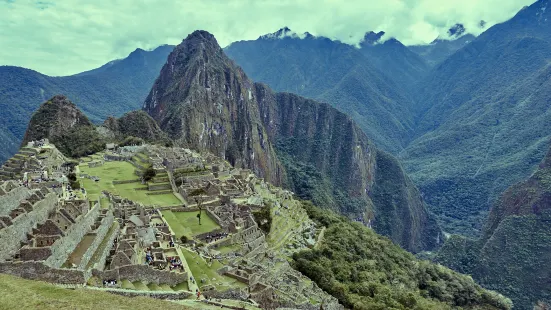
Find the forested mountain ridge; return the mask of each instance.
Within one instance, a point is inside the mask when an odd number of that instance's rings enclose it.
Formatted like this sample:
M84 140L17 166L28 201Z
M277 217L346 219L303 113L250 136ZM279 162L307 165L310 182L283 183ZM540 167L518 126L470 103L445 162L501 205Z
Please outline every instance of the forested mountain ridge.
M257 174L276 184L286 185L294 190L300 198L313 200L322 206L334 209L372 225L378 230L411 251L434 248L438 242L440 232L432 215L427 212L418 192L395 159L377 150L362 131L348 116L325 104L288 93L274 93L266 85L254 83L228 58L210 33L203 31L194 31L170 55L143 106L175 143L199 150L207 150L226 159L234 165L253 169Z
M366 33L363 40L359 43L361 52L366 56L367 60L377 68L381 72L393 80L398 88L403 89L405 93L411 92L418 82L420 80L426 76L430 68L428 63L423 58L412 51L395 38L382 41L385 32L378 32L380 33L368 32Z
M551 133L550 85L551 71L549 64L551 52L551 22L546 18L550 13L546 11L547 1L539 1L522 10L510 20L492 27L436 67L420 85L416 103L417 116L416 139L399 155L414 181L420 188L432 209L437 213L447 231L472 235L478 234L489 207L503 190L530 175L546 152Z
M467 239L460 236L454 236L447 241L436 257L437 261L461 272L472 274L474 278L486 288L497 290L511 298L515 305L515 309L531 309L539 301L551 301L551 273L547 267L551 262L551 233L549 228L551 224L551 148L535 172L530 178L512 186L503 193L491 209L482 237L477 240Z
M38 108L41 103L58 94L63 94L75 101L92 122L99 123L110 115L119 116L131 110L138 108L145 97L149 88L158 74L173 46L164 45L152 51L136 50L124 59L113 61L97 69L71 76L57 77L50 77L35 71L23 68L10 66L0 66L0 144L6 146L0 150L0 161L4 161L16 152L26 129L26 125L34 111Z

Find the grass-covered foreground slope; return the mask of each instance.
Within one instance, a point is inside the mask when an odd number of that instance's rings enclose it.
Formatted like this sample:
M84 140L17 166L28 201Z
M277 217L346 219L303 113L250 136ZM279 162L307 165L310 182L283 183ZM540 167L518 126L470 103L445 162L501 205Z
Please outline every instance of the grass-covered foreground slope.
M80 289L70 290L54 286L54 285L38 281L27 280L4 274L0 274L0 309L79 309L83 310L88 309L156 309L185 309L188 308L171 302L142 297L129 298L105 292L88 289Z
M320 287L334 296L347 308L362 309L509 309L513 306L508 299L494 292L483 289L473 281L471 277L457 273L445 267L426 261L419 260L384 237L379 236L366 227L324 210L319 209L308 203L303 204L312 220L326 227L321 241L314 249L296 253L293 257L294 267L317 283Z
M516 305L515 309L531 309L539 301L551 302L551 271L548 267L551 263L551 149L536 172L528 179L511 187L505 191L491 210L485 229L483 237L478 240L467 239L459 236L454 236L447 241L436 257L437 261L445 264L458 271L472 274L483 286L496 290L510 297Z

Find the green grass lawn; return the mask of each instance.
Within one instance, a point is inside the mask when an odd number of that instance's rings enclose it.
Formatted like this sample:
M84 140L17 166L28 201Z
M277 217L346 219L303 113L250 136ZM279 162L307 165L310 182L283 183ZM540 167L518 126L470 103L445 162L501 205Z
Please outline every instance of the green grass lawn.
M219 252L222 254L227 254L231 252L235 252L239 250L241 247L237 244L232 244L234 245L220 247L215 250L221 251Z
M89 168L86 163L79 166L81 173L85 173L91 176L96 176L100 178L100 181L96 182L87 178L79 179L82 185L87 191L89 200L97 201L101 194L102 190L106 190L110 192L146 205L156 205L163 206L180 205L181 203L179 199L172 194L151 195L147 195L148 190L137 190L137 188L142 188L148 186L138 182L123 184L118 184L114 185L112 181L132 180L140 178L134 173L135 168L132 164L122 161L106 161L103 166Z
M141 297L135 297L131 298L94 290L86 289L80 289L70 290L54 286L43 282L27 280L8 275L0 274L0 309L79 309L83 310L88 309L156 309L188 309L188 307L165 301L151 298Z
M210 284L214 285L218 290L223 291L232 288L246 287L247 285L232 278L218 274L216 271L224 266L215 259L210 267L208 264L194 252L189 251L183 248L182 251L190 269L199 287ZM205 283L201 283L201 279L205 279Z
M162 213L169 225L176 235L176 238L179 239L183 235L190 237L200 234L212 231L216 229L220 228L220 226L214 222L203 210L201 218L201 225L199 225L197 217L198 211L180 212L173 212L169 210L162 211Z

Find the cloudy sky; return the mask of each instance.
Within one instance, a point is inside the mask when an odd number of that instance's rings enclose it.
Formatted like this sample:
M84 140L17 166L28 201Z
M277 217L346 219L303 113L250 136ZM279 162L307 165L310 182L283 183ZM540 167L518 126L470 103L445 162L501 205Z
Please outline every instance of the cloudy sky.
M484 19L488 26L507 20L525 5L530 5L535 0L300 0L66 0L0 0L0 65L14 65L30 68L49 75L69 75L97 67L111 60L125 57L136 48L150 49L163 44L177 44L195 29L202 29L213 33L223 47L236 40L256 39L259 35L274 32L285 25L299 33L307 31L315 35L322 35L353 44L358 42L367 30L382 30L406 44L428 43L459 21L476 35L481 31L477 24Z

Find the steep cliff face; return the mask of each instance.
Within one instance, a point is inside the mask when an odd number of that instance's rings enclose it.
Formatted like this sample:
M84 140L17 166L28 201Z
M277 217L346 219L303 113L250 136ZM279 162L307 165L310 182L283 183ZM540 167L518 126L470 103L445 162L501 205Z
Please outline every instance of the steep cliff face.
M247 167L274 183L292 188L300 198L313 200L316 204L334 209L375 227L409 250L418 251L434 247L439 231L416 190L395 160L389 155L383 155L391 159L382 164L376 161L381 155L355 123L347 116L328 105L287 93L276 93L263 84L253 83L223 52L212 35L203 31L196 31L187 37L170 55L144 104L144 108L178 144L215 153L239 167ZM387 175L387 169L396 175ZM376 179L381 180L380 184L374 184ZM386 180L396 180L396 184ZM378 203L372 202L372 196Z
M33 115L26 130L22 144L25 145L30 141L46 138L56 145L57 147L64 155L72 157L86 155L101 150L105 146L103 141L91 122L69 99L62 95L56 95L49 100L43 103Z
M469 273L485 287L499 291L512 299L515 305L515 309L531 309L539 301L551 302L551 272L548 267L551 261L551 148L538 169L530 178L507 189L501 196L491 210L482 237L478 240L467 240L456 236L451 241L447 241L437 257L439 261L459 271Z

